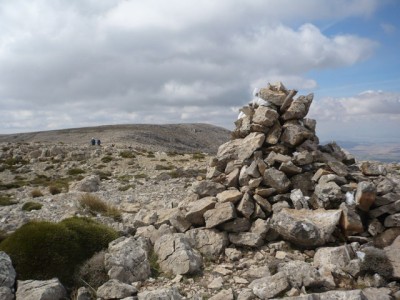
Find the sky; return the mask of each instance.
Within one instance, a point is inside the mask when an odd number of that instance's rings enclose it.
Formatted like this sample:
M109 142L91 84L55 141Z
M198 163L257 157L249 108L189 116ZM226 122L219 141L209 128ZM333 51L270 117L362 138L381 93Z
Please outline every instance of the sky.
M317 133L321 141L340 140L353 141L400 142L400 4L398 0L171 0L0 0L0 134L37 131L112 124L127 124L206 123L233 129L239 108L250 101L254 87L265 87L268 82L282 81L287 88L300 90L298 95L315 93L309 116L317 120Z

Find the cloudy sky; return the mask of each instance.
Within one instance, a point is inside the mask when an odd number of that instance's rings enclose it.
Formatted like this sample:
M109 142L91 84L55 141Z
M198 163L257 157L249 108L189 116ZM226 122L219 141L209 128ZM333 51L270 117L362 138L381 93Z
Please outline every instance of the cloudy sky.
M181 123L204 122L232 129L239 108L250 100L253 88L265 86L267 82L281 81L289 88L298 89L301 94L314 92L315 96L310 115L318 120L318 134L321 140L400 141L400 1L394 0L167 0L0 0L0 134L110 124L137 123Z

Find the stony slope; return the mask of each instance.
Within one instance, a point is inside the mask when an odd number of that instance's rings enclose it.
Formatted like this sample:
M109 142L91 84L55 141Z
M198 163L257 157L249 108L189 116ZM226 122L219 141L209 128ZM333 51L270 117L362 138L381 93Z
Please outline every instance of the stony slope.
M93 136L94 137L101 140L103 145L120 143L136 147L142 147L149 150L156 151L200 152L215 153L219 145L227 141L230 137L230 133L227 129L207 124L168 124L162 125L140 124L131 124L129 125L109 125L93 127L76 128L48 131L35 132L4 135L0 135L0 142L25 143L33 143L38 142L48 144L55 144L60 143L76 145L88 144Z

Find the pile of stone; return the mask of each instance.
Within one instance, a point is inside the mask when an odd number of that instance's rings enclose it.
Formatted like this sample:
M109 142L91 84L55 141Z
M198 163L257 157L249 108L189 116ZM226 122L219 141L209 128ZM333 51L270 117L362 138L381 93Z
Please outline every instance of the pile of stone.
M307 248L314 248L328 243L346 239L363 243L368 242L370 238L383 232L388 228L400 226L400 189L396 178L387 176L385 167L379 163L365 162L357 165L354 158L335 143L321 146L315 132L316 121L306 117L313 99L313 94L294 98L298 91L286 89L283 84L279 83L258 90L255 99L242 108L230 141L220 146L217 154L209 164L206 180L197 183L193 188L199 199L188 210L186 217L192 225L213 228L229 233L229 242L239 246L260 246L268 240L275 240L278 236L296 245ZM264 227L263 234L259 235L261 222Z

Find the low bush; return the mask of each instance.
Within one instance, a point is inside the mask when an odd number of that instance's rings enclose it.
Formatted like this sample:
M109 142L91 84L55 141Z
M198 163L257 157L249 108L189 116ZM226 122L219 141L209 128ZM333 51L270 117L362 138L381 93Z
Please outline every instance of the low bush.
M95 290L109 280L104 264L104 260L105 252L101 251L96 253L90 258L81 265L77 271L74 277L75 285L78 286L86 285Z
M0 250L4 251L11 257L12 261L20 280L34 279L39 280L47 280L55 277L59 278L62 283L69 287L74 283L74 273L83 262L89 258L95 253L107 247L109 242L117 238L118 234L114 230L87 218L81 218L73 217L58 223L32 221L22 226L0 243Z
M0 206L7 206L16 204L17 202L12 199L12 197L8 194L0 194Z
M89 211L92 215L101 214L105 216L112 217L114 220L119 221L121 220L121 212L115 207L106 203L98 197L94 195L88 193L83 195L82 195L79 200L80 205L85 209Z
M135 156L133 152L128 150L123 150L125 151L121 151L119 154L119 156L121 156L123 158L135 158Z
M35 189L31 191L31 195L34 199L35 198L43 196L43 194L39 189Z
M95 175L98 175L99 176L101 180L106 180L110 179L110 178L112 175L113 174L109 171L97 171L96 170Z
M85 173L85 171L81 169L77 168L71 168L73 169L69 169L67 172L68 175L73 176L79 175Z
M22 210L25 211L39 210L41 209L43 205L39 203L35 202L27 202L22 206Z
M63 191L62 190L59 186L55 185L50 185L49 188L49 192L53 195L59 194Z
M155 167L155 170L170 170L174 169L174 166L170 165L168 166L162 165L158 165L158 163Z
M108 163L112 161L114 159L110 156L109 155L105 156L102 158L101 159L102 162L104 163Z
M192 159L201 160L205 159L206 157L203 153L199 153L199 152L197 153L193 153L192 155Z
M126 191L132 188L133 190L135 187L135 185L133 184L128 184L126 185L125 185L118 187L118 190L121 191Z

